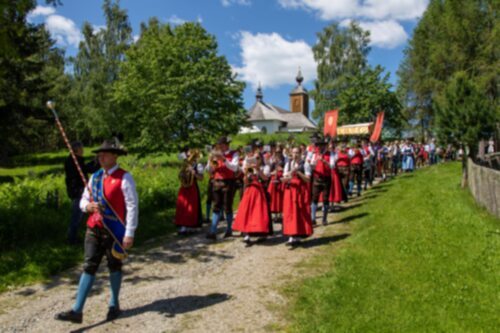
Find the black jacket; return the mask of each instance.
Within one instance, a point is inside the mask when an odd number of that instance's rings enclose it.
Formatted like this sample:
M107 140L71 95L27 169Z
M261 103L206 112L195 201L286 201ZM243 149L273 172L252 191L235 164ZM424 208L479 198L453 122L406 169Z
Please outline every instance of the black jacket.
M81 198L84 189L84 185L72 158L70 154L66 160L64 165L65 169L65 178L67 193L69 198L73 200ZM79 164L83 172L86 179L88 180L88 174L91 174L95 172L100 168L98 164L95 160L87 164L84 163L84 158L80 156L76 156Z

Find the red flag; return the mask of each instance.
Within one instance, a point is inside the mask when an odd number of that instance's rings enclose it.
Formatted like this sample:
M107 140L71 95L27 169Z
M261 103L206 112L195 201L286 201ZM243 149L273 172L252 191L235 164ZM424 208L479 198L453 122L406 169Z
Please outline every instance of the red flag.
M378 113L377 116L374 129L370 138L370 141L373 143L377 142L380 138L382 130L384 117L384 112L382 111Z
M327 135L333 138L337 136L337 126L338 114L338 110L333 110L325 113L324 124L324 135L327 136Z

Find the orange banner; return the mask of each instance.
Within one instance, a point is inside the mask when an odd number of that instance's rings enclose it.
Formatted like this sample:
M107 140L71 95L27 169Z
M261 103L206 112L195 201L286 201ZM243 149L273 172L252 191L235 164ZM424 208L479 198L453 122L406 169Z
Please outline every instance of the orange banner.
M377 114L377 116L373 132L370 138L370 141L373 143L379 141L381 135L383 124L384 116L384 112L382 111Z
M333 110L325 113L324 124L324 136L329 136L333 138L337 136L337 126L338 114L338 110Z

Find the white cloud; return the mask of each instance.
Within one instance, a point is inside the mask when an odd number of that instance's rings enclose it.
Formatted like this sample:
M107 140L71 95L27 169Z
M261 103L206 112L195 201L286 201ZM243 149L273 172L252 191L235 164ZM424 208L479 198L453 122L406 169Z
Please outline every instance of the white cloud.
M92 26L93 28L94 33L97 33L101 31L106 29L106 26L104 25L94 25Z
M405 43L408 38L408 35L404 29L397 21L393 20L387 20L385 21L362 21L358 22L361 28L365 30L370 31L370 45L377 47L383 48L390 49L397 47ZM341 27L346 27L350 24L351 20L345 20L340 23Z
M82 38L81 32L71 19L56 14L56 11L54 7L44 6L39 5L27 15L28 21L32 21L35 18L40 16L44 18L46 29L51 33L51 37L55 39L57 44L61 46L72 46L77 47ZM94 26L94 30L98 30L102 28L101 26Z
M233 5L242 5L247 6L251 5L251 0L221 0L222 5L225 7L227 7Z
M62 16L58 15L51 15L47 17L45 24L47 29L51 34L54 39L56 39L57 43L63 46L71 45L77 48L79 43L82 38L80 31L72 20Z
M316 73L316 66L311 47L305 42L301 40L293 41L289 41L285 39L277 33L263 34L265 33L258 33L254 35L249 32L242 32L240 42L242 62L242 67L233 67L233 71L237 72L243 80L250 83L254 89L261 83L263 87L276 87L282 84L294 84L299 65L306 81L314 80Z
M55 14L55 7L43 6L38 5L37 7L30 12L28 13L27 17L28 21L29 21L36 17L41 16L48 16L54 14Z
M321 19L325 20L329 20L351 18L363 18L373 20L410 20L420 17L427 7L429 0L332 0L278 0L279 4L284 8L296 9L300 8L312 11L318 14Z
M168 22L174 25L181 25L187 22L187 21L181 18L174 14L168 20L167 18L167 22Z
M140 35L134 35L133 38L133 42L135 43L140 39Z

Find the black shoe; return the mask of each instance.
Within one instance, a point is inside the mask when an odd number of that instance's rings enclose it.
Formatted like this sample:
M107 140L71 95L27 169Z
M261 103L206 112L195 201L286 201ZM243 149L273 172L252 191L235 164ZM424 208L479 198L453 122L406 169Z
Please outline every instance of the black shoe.
M71 310L69 311L63 312L57 314L55 317L56 320L64 321L68 321L74 323L82 323L82 319L83 317L82 313L78 313Z
M120 316L121 312L121 311L119 307L111 306L113 307L109 307L108 312L106 317L106 321L110 321L114 320Z
M328 225L327 221L323 221L322 224L324 226Z
M208 233L206 236L207 239L216 240L217 238L216 239L216 234L212 233Z
M233 235L232 231L226 231L226 232L223 237L224 238L232 237Z

